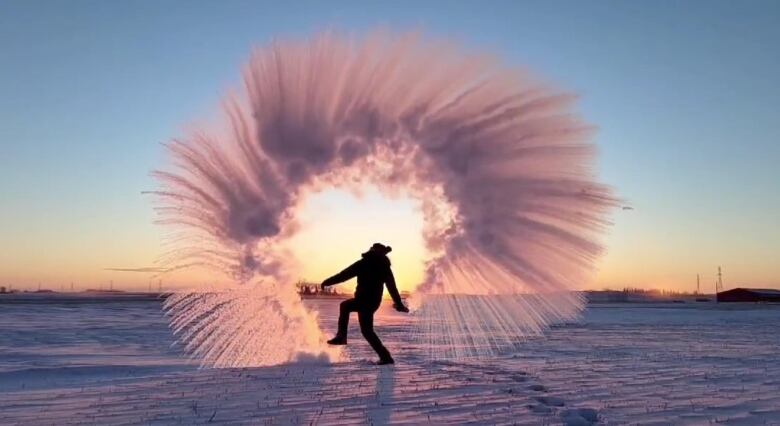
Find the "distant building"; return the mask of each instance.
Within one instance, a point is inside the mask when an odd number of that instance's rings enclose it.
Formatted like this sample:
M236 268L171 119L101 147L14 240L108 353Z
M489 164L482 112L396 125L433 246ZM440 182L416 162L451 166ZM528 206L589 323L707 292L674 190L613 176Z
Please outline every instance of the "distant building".
M769 302L780 303L780 290L770 289L760 289L738 288L717 293L717 302Z
M0 286L0 294L3 294L7 292L6 287L4 286Z

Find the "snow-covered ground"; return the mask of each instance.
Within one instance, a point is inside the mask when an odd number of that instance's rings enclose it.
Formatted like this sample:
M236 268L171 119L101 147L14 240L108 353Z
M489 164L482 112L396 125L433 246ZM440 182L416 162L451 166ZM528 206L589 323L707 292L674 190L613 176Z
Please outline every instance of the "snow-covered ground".
M303 363L261 368L231 369L199 369L177 350L157 302L4 304L0 299L0 424L204 424L384 424L388 423L567 424L636 424L780 424L780 307L700 304L635 305L591 305L580 323L556 327L543 338L527 340L518 353L490 360L454 362L429 362L422 357L420 348L405 340L408 317L383 308L377 319L378 332L396 357L397 365L378 367L368 363L375 358L352 322L349 353L353 361L331 365ZM328 330L335 328L336 300L314 300Z

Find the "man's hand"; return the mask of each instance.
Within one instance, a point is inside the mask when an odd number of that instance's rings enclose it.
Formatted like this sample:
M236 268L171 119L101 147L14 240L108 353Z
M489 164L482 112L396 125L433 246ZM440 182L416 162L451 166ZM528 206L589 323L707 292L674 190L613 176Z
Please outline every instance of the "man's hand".
M409 310L406 306L401 303L397 304L393 304L394 309L399 312L408 313L409 311Z

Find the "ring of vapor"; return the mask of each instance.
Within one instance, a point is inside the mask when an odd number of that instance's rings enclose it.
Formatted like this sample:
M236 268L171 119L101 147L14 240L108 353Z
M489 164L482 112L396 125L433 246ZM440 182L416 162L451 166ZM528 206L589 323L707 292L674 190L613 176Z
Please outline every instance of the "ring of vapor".
M465 54L447 44L424 41L414 34L398 36L379 33L360 41L327 33L304 41L278 42L254 52L244 71L244 87L224 101L224 119L218 129L193 133L168 145L173 163L165 170L153 172L161 185L156 193L158 220L171 228L170 248L159 262L169 271L201 266L224 273L227 281L207 290L194 288L174 294L165 303L175 331L191 351L207 365L224 366L262 365L286 362L306 354L325 354L316 316L307 310L295 293L293 262L283 243L297 232L296 216L303 196L330 187L350 187L368 183L390 192L404 191L420 199L425 223L424 237L432 258L427 260L425 278L414 294L416 338L422 340L432 357L486 356L513 345L524 336L540 333L549 324L576 318L584 301L574 290L592 279L594 262L603 250L598 240L608 224L608 214L618 203L609 188L597 182L593 169L594 146L588 141L593 129L571 112L573 96L547 88L524 73L480 56Z

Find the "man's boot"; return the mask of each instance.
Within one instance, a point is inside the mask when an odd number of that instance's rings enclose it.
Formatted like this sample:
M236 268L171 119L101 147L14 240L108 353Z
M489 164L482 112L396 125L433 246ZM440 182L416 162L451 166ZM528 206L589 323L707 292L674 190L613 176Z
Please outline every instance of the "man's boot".
M330 345L347 345L347 340L346 336L338 335L326 342Z
M380 359L377 363L377 365L381 365L394 364L394 359L390 356L388 355L387 357L381 358Z

